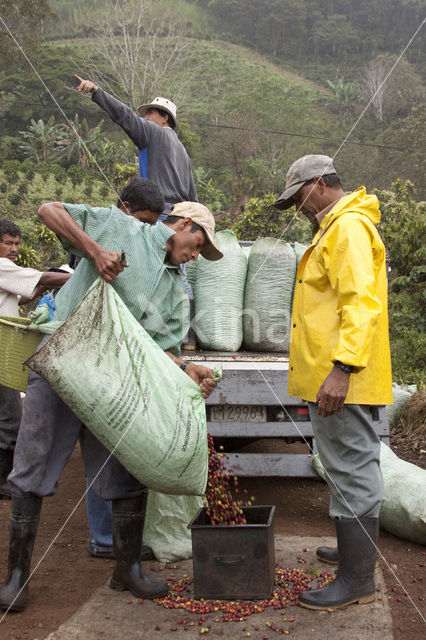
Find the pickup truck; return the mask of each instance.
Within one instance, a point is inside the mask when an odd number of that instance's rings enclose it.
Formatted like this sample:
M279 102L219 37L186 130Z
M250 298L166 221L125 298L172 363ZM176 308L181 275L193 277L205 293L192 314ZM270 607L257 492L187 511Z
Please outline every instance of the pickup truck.
M288 362L288 353L239 351L233 352L190 350L193 337L183 348L182 355L186 361L191 361L212 367L218 364L223 367L223 381L206 401L207 417L207 427L216 442L220 442L226 454L224 461L229 473L237 476L290 477L317 477L309 457L317 451L306 402L287 394ZM384 407L372 407L373 424L378 437L389 445L389 426ZM240 242L240 246L250 246L253 242Z
M206 401L207 417L207 428L215 440L220 440L227 457L224 461L230 474L240 476L317 477L311 463L310 455L317 452L306 402L287 394L288 355L269 352L259 353L240 351L233 353L214 351L183 351L185 361L192 361L212 367L219 363L223 369L223 380ZM389 427L384 406L372 408L373 423L378 437L389 445ZM248 442L257 452L242 452ZM271 447L265 446L268 439L280 452L271 452ZM259 451L263 446L268 451L264 452Z

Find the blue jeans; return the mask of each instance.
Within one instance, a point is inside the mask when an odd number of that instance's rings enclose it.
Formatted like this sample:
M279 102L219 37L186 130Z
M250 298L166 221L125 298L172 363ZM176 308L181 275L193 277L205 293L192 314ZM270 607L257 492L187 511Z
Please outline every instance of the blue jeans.
M91 544L96 548L100 550L105 550L105 548L112 549L113 543L112 539L111 518L111 501L100 498L87 483L86 496L86 504L87 518L90 532L92 536Z

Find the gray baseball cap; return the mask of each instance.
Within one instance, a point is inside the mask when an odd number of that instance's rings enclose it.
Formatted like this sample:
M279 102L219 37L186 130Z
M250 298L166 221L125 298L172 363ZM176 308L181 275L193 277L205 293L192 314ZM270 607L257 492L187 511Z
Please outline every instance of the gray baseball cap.
M295 161L290 167L286 176L286 189L275 202L274 206L282 210L289 208L293 203L292 198L305 182L315 177L330 174L337 174L331 157L324 155L306 155Z

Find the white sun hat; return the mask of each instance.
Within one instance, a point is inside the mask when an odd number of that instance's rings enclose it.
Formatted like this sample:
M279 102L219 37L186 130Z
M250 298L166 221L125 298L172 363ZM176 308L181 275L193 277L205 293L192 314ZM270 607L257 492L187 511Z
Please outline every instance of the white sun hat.
M160 109L167 112L172 118L175 124L175 128L179 127L178 126L178 121L176 117L176 113L177 109L176 105L170 100L162 97L156 97L151 103L142 105L138 108L138 112L144 117L149 109L152 108Z

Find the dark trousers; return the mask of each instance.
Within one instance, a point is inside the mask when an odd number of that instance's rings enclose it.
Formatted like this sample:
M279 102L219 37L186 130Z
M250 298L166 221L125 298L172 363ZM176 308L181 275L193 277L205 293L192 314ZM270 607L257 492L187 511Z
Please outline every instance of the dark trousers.
M47 382L33 372L30 372L28 385L18 437L16 444L13 469L8 479L13 494L18 496L35 495L41 497L55 494L58 482L80 436L80 441L88 482L100 497L110 500L135 496L143 493L145 487L129 473L120 463L84 426L79 419L60 398Z
M13 450L17 439L22 412L22 403L19 391L0 385L0 449L4 449Z

